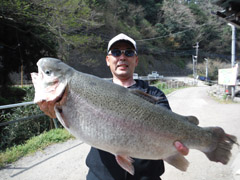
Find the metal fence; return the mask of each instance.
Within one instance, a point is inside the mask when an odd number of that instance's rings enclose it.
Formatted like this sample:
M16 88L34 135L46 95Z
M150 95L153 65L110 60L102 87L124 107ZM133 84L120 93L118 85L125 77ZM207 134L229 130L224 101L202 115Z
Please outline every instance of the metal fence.
M12 108L22 106L31 105L35 103L33 102L22 102L24 103L19 103L7 105L4 105L0 106L0 111L1 109L5 109Z
M4 122L0 123L0 126L4 126L18 122L27 120L32 119L38 118L46 115L42 113L43 114L39 114L31 116L25 117L10 121L6 122ZM32 102L22 102L24 103L19 103L7 105L4 105L0 106L0 110L6 109L13 108L17 107L22 106L32 105L36 103Z

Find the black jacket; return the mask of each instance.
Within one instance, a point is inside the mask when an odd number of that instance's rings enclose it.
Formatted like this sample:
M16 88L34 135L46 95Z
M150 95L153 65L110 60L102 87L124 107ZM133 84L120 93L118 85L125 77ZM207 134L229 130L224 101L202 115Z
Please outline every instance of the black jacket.
M87 166L89 167L89 171L87 176L87 180L160 180L160 176L164 173L164 164L162 160L146 160L138 159L134 158L134 164L135 172L134 177L121 168L116 161L115 156L109 153L92 147L87 157L86 162ZM136 80L136 83L128 88L133 89L138 89L149 94L153 96L162 97L156 103L167 108L170 109L170 107L167 99L163 92L157 88L149 85L145 82L141 80Z

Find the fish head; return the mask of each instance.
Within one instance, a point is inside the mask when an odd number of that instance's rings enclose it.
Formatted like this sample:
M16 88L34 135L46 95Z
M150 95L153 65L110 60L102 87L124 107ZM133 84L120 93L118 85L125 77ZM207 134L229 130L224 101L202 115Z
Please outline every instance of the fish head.
M35 90L35 94L34 101L35 103L43 101L52 101L56 99L62 95L68 83L68 81L71 77L73 70L73 68L72 68L58 59L52 58L41 58L37 63L38 69L38 73L31 73L32 80Z

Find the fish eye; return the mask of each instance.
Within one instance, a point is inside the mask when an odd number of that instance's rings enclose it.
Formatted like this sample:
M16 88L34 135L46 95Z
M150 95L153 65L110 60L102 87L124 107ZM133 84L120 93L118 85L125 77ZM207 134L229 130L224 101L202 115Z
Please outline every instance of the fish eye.
M45 74L50 75L51 73L51 71L50 70L46 70L45 73Z

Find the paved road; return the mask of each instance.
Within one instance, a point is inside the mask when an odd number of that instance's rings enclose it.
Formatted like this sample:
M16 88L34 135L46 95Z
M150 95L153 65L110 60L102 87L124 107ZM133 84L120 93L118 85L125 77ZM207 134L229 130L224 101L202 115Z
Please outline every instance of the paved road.
M15 163L0 171L0 179L23 180L41 180L39 179L50 180L85 180L85 176L87 172L87 168L85 165L85 161L86 155L89 150L89 146L77 140L71 140L62 144L57 144L49 147L31 156L25 157ZM240 133L239 129L240 125L240 104L222 104L215 101L207 95L207 89L210 87L195 87L191 88L183 89L175 92L168 97L171 106L174 111L180 114L187 115L196 115L200 120L200 126L221 126L229 133L235 134L240 140ZM218 163L211 162L206 158L204 154L198 151L191 150L187 158L190 162L190 166L187 172L181 172L166 163L166 171L162 178L164 180L240 180L240 172L238 176L236 171L240 171L240 157L239 149L235 146L233 150L233 157L230 163L225 166Z
M227 133L236 135L240 140L240 133L239 129L240 125L240 104L227 104L219 103L214 100L208 96L207 91L209 87L205 86L200 87L196 87L184 89L175 92L168 97L171 106L173 111L180 114L185 115L194 115L199 118L200 122L200 126L219 126L223 128ZM181 172L170 166L166 162L166 171L162 178L168 180L240 180L240 173L238 176L236 172L240 170L240 155L239 150L236 145L233 150L233 156L231 162L227 165L223 165L219 163L210 162L204 154L200 152L195 150L191 150L187 158L190 162L190 165L187 172Z

